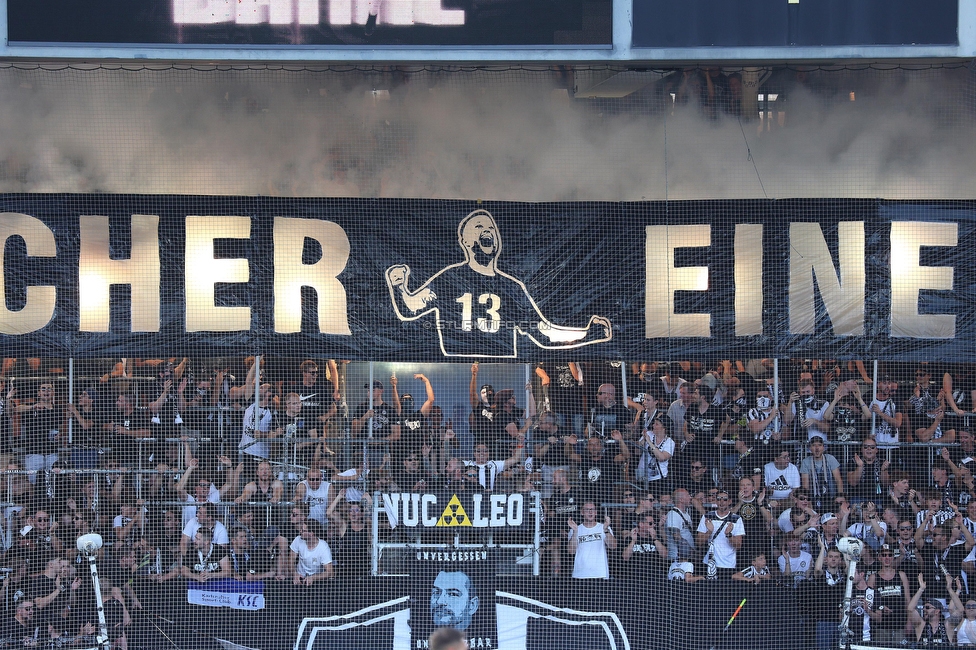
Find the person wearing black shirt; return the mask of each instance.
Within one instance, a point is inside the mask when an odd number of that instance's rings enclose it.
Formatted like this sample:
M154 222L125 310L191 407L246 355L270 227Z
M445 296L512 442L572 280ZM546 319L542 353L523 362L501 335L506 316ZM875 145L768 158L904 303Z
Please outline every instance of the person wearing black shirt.
M273 578L275 574L271 555L265 552L263 553L252 549L248 531L242 527L232 529L228 556L230 563L231 574L236 580L249 581Z
M15 614L4 620L0 633L0 639L9 647L29 647L35 645L35 641L39 639L40 633L39 625L34 620L35 605L33 600L24 599L17 602Z
M489 445L492 431L492 423L495 417L494 400L494 387L489 384L484 384L479 388L477 384L479 368L479 364L476 362L471 365L471 377L469 389L469 398L471 409L469 424L476 443L483 442Z
M200 527L194 538L192 547L185 554L181 571L183 577L201 582L230 575L232 570L230 560L224 547L213 543L211 529Z
M320 369L314 360L304 360L299 367L300 377L289 385L289 390L298 394L306 417L311 421L309 427L322 431L329 419L337 413L337 403L342 400L339 388L338 370L335 361L330 359L326 362L331 386L325 382L319 385Z
M383 397L384 387L383 383L377 380L372 382L372 387L367 383L364 388L372 390L372 400L361 402L358 406L352 424L352 433L354 437L366 437L371 434L374 439L378 438L387 440L389 442L397 442L400 438L401 430L395 406L384 402Z
M817 642L815 647L823 649L837 647L839 636L840 606L844 597L846 578L841 552L834 548L826 549L822 544L812 579L802 581L798 588L798 598L809 620L814 624Z
M616 389L612 383L603 383L598 387L595 405L589 410L587 424L590 436L598 436L606 441L610 441L612 431L616 430L627 435L631 439L636 430L636 413L630 410L616 399Z
M683 442L679 442L679 449L676 455L676 465L688 465L691 458L705 458L717 461L720 457L721 447L713 443L718 437L719 430L726 416L721 406L714 404L715 390L706 385L695 387L692 400L685 412L683 432Z
M889 484L890 480L888 471L891 465L890 461L883 460L879 457L877 441L869 436L862 441L859 453L855 453L845 467L846 487L846 493L851 503L858 503L869 500L881 501L886 491L885 485Z
M936 458L931 465L932 481L932 490L941 496L943 509L951 509L951 503L965 508L971 499L969 488L954 476L950 472L948 464L944 458L948 456L947 450L943 447L943 458Z
M69 404L67 408L69 415L73 420L72 457L72 464L75 469L97 469L99 461L99 448L103 443L101 433L107 417L103 411L103 400L99 398L98 391L94 388L87 388L79 393L75 404Z
M54 385L45 380L38 386L35 403L18 405L15 411L21 415L21 423L24 433L21 438L25 453L24 464L26 470L33 473L29 474L30 482L35 483L37 479L37 472L44 470L50 471L58 459L58 442L64 422L64 409L55 403Z
M116 412L114 420L106 426L112 434L112 443L113 453L122 465L130 467L137 466L139 458L140 448L138 440L151 436L150 423L145 411L135 409L135 397L127 393L121 393L116 400Z
M907 619L906 600L908 599L909 585L905 570L899 570L895 567L892 549L889 545L883 545L879 552L878 557L881 567L872 577L871 585L874 590L873 608L876 613L871 622L871 642L890 647L899 645L904 637L904 630ZM916 566L906 568L908 570L918 571Z
M397 394L398 384L392 383L394 405L398 405L398 410L401 427L401 437L398 443L394 448L393 459L394 466L399 466L407 455L418 452L425 445L430 444L428 428L425 426L427 418L430 414L434 404L435 396L431 382L425 375L418 373L413 375L414 379L422 381L425 387L426 399L419 409L415 409L415 401L411 393L405 393L402 397Z
M916 556L926 583L930 584L930 593L933 597L948 598L949 580L960 576L964 561L969 553L968 547L973 546L973 537L962 523L952 520L934 528L931 532L931 540L926 540L926 525L919 526L915 536Z
M641 517L636 526L630 529L627 539L627 544L622 553L626 578L636 587L645 584L649 580L663 581L666 575L668 566L668 550L662 536L658 534L653 513L647 513Z
M574 463L579 466L580 484L584 499L591 500L598 504L612 502L614 487L620 476L619 466L627 460L625 445L619 444L615 447L616 455L611 457L607 454L603 439L597 436L593 436L586 442L586 451L582 455L572 452L571 457ZM575 440L572 436L566 440ZM616 436L622 435L618 431Z
M574 362L543 362L538 365L535 372L540 379L544 395L543 410L556 414L558 424L577 435L583 435L583 377L579 366Z
M561 575L562 567L566 566L566 541L569 529L568 518L578 517L578 513L583 501L577 489L570 485L567 469L556 469L553 474L553 492L551 497L544 502L546 510L546 537L550 541L546 549L550 556L550 566L553 576Z
M834 391L834 398L828 405L824 413L824 420L832 422L832 431L837 441L846 442L860 440L862 433L862 424L871 418L871 412L861 395L860 389L854 380L849 380L841 383Z
M520 436L524 437L528 432L531 426L531 418L535 416L534 399L530 393L524 419L520 417L516 410L517 401L513 389L504 389L495 394L494 401L494 416L491 429L491 435L493 442L493 456L499 458L507 458L513 454Z

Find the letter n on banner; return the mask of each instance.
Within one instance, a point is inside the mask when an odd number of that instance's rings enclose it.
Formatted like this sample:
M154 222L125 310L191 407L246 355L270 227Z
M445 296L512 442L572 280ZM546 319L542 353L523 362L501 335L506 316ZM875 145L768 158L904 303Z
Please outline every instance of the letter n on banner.
M835 335L842 336L862 335L864 331L865 247L864 221L838 223L838 243L839 277L819 223L795 222L790 224L790 273L789 294L790 332L794 334L814 334L816 326L814 283L815 276L828 315L832 323Z

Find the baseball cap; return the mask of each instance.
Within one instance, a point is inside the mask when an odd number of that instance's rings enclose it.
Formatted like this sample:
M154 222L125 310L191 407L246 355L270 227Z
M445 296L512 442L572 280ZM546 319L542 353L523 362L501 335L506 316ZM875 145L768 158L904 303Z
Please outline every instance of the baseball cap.
M828 512L821 515L820 520L821 525L825 524L832 520L838 520L835 514L831 512Z
M817 435L815 435L810 438L808 444L811 444L818 441L822 444L825 444L825 440L823 436Z
M371 386L375 389L383 389L384 387L383 383L377 380L374 380ZM365 389L369 389L371 384L367 383L363 385Z

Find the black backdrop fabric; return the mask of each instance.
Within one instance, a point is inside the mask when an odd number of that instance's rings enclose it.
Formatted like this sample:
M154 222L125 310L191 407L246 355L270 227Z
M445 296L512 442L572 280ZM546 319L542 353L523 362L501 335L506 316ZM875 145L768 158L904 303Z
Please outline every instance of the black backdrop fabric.
M976 203L821 199L603 203L527 203L424 200L115 195L0 195L0 211L34 216L52 229L58 250L55 258L27 257L21 238L7 238L3 268L7 308L13 312L23 307L27 285L55 285L58 300L52 321L34 333L0 335L5 355L85 358L151 355L312 354L355 360L423 362L491 358L494 353L478 345L444 354L432 315L406 321L398 317L386 279L387 268L409 265L411 290L447 268L466 262L458 237L458 224L477 209L491 214L502 244L496 267L519 282L539 313L557 326L585 329L596 315L611 323L612 339L575 347L547 348L511 328L504 332L512 360L528 362L546 360L685 358L722 354L723 358L806 357L976 361ZM112 259L126 259L130 245L130 216L159 215L161 325L158 332L130 332L127 288L113 287L110 332L79 332L79 216L100 215L110 218ZM274 217L326 220L339 225L350 242L350 257L338 277L347 297L348 335L317 333L314 291L304 290L302 332L285 335L274 331ZM864 333L856 336L838 336L818 294L815 332L798 334L789 332L790 222L817 222L837 266L839 222L863 222L865 239L865 287L863 303L844 307L864 310ZM185 314L184 271L186 215L229 215L250 217L251 235L248 240L217 240L215 257L247 258L251 277L245 284L217 284L216 305L251 307L250 330L231 332L186 332ZM955 336L947 339L890 336L891 273L893 261L889 235L893 221L954 223L959 237L955 247L921 248L921 265L954 267L951 291L920 291L918 313L956 315ZM645 338L645 283L662 281L645 277L646 226L708 225L712 246L676 250L675 266L708 266L708 291L677 291L675 313L711 313L711 336ZM762 224L763 334L736 337L735 326L735 224ZM313 264L323 252L315 240L306 240L303 263ZM478 315L493 307L476 289L467 299ZM459 308L463 297L439 296L441 306Z
M499 647L524 647L528 650L594 650L598 648L624 647L623 636L631 648L669 647L684 650L806 647L813 645L813 627L798 607L794 589L772 583L759 585L720 581L702 581L691 585L667 581L662 576L649 576L640 582L531 578L495 578L492 591L482 592L482 607L516 604L531 615L526 626L505 632L506 622L499 616ZM413 648L423 648L427 633L423 623L429 604L429 595L421 595L428 581L405 578L369 578L351 583L339 580L311 590L273 582L267 583L265 610L249 611L186 606L185 589L177 580L162 586L161 597L146 606L145 616L138 617L139 633L157 639L160 630L185 647L207 648L211 636L264 650L289 650L295 647L333 648L368 647L372 650L396 650L398 618L419 624L409 644ZM724 627L744 598L745 604L727 632ZM597 625L579 625L582 620L594 621Z

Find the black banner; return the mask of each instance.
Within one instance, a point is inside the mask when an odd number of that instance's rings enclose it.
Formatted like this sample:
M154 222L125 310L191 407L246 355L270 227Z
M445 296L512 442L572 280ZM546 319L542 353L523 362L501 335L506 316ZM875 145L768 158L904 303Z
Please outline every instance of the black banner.
M958 45L958 0L826 0L795 2L783 0L687 0L680 2L665 0L633 0L633 46L638 47L659 47L676 48L709 46L748 47L803 46L809 47L899 45Z
M353 360L405 361L638 359L719 354L740 358L798 356L975 361L976 203L852 200L712 201L621 203L478 203L462 201L99 195L2 195L0 238L3 242L0 342L9 356L96 357L167 354L212 355L252 353L320 355Z
M434 3L424 0L213 0L7 0L8 41L26 43L221 45L238 47L281 46L362 46L387 45L428 46L507 46L610 45L612 0L444 0Z

